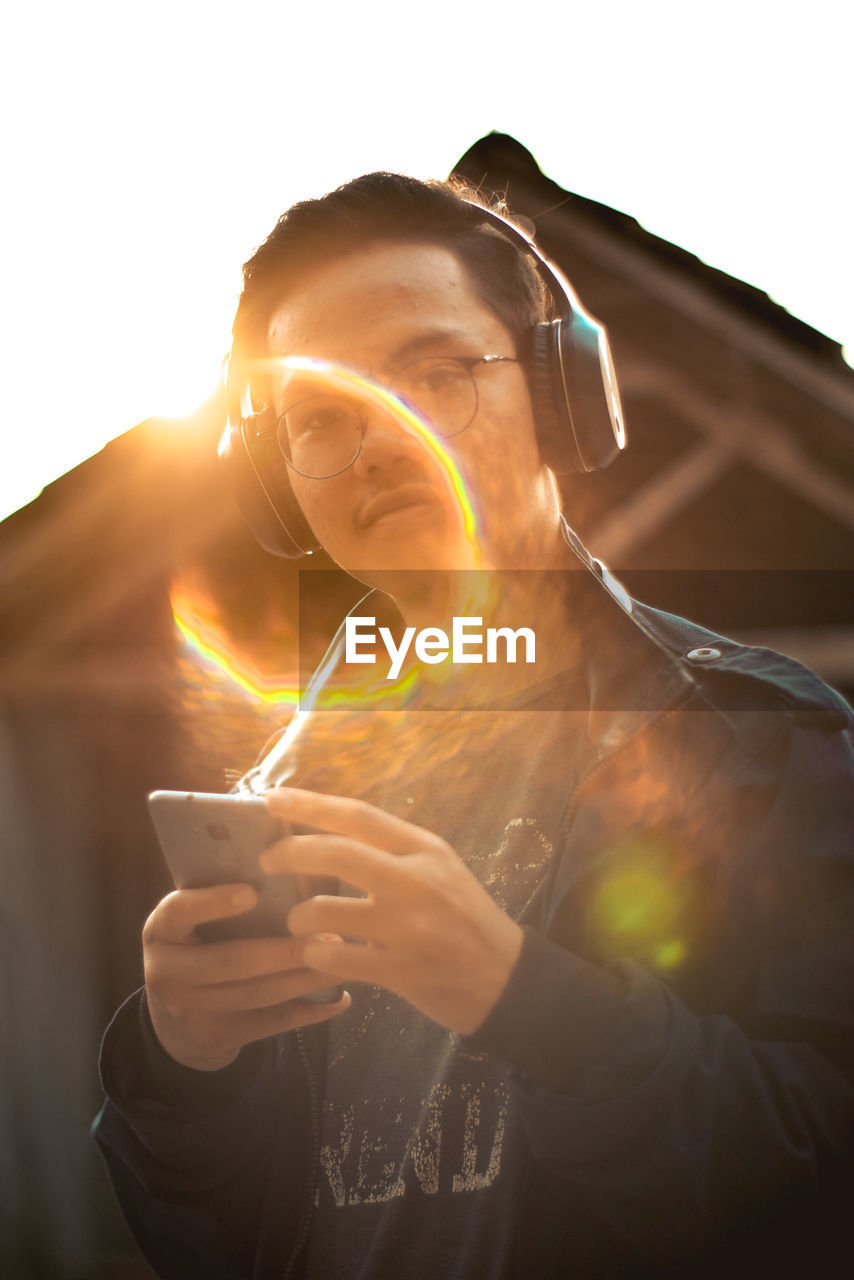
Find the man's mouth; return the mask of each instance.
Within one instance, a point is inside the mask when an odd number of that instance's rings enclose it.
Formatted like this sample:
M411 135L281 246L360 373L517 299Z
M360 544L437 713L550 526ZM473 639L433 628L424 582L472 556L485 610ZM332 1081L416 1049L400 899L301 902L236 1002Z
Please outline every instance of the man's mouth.
M358 528L365 529L375 524L387 516L426 506L438 506L439 496L432 486L416 483L406 483L380 493L366 500L357 511L355 521Z

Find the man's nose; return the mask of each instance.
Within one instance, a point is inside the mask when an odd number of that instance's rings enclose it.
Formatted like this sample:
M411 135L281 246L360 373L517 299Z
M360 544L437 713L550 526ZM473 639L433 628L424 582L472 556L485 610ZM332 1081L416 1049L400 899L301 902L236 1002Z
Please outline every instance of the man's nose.
M363 437L360 451L353 468L366 474L378 469L424 458L425 448L414 427L407 427L401 418L381 405L367 404L362 411Z

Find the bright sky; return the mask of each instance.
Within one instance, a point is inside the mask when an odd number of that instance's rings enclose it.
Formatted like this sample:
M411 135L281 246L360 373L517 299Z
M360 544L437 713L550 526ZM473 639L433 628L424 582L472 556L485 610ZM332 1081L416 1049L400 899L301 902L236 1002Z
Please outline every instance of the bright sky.
M42 486L145 417L188 413L212 392L228 342L242 264L289 203L377 167L442 177L467 147L493 128L514 135L558 184L634 215L650 230L766 291L796 315L854 350L854 275L851 250L852 10L849 0L726 0L695 7L682 0L559 0L553 20L537 27L530 5L432 0L421 8L387 0L309 0L300 8L291 0L146 0L146 4L21 0L5 27L0 99L6 130L0 234L5 447L0 475L0 518L33 497Z

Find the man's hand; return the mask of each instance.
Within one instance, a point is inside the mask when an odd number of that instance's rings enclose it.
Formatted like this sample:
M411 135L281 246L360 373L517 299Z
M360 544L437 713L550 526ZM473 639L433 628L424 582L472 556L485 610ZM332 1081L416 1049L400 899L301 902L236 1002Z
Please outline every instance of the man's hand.
M288 926L303 943L303 962L345 981L354 980L377 984L402 996L436 1022L464 1035L479 1028L502 994L522 947L523 931L498 905L450 846L438 836L361 801L291 789L275 789L266 796L271 813L288 821L320 828L324 834L293 835L280 840L262 855L261 864L269 872L293 872L336 877L366 894L364 898L316 896L291 908Z
M335 1005L301 1002L300 997L334 985L336 980L310 967L304 955L310 938L251 938L212 943L201 942L194 932L196 924L243 913L257 903L256 890L243 883L174 892L161 900L142 929L148 1008L160 1044L178 1063L200 1070L217 1070L233 1062L243 1045L297 1027L326 1020L346 1010L351 1003L347 993Z

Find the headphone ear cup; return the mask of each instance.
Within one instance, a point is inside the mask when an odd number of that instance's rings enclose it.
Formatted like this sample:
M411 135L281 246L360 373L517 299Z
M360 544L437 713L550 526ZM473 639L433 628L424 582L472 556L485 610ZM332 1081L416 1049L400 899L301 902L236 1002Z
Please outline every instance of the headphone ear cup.
M220 441L218 453L224 465L229 486L245 519L259 544L270 553L290 559L298 559L319 549L319 544L303 515L291 487L287 466L275 442L266 412L227 425Z
M559 318L535 324L530 339L529 381L541 456L544 462L559 474L590 471L606 467L627 444L619 395L606 330L586 312L566 278L523 231L496 211L476 204L477 217L498 226L502 233L532 256L541 279L552 296Z
M572 307L562 317L535 325L532 335L530 374L532 400L542 459L558 474L593 471L607 467L625 446L622 412L607 335L605 329L580 309Z
M544 462L555 471L561 474L584 469L576 447L571 418L560 372L560 358L556 346L557 330L560 320L536 323L531 334L530 357L528 362L530 391L540 454Z

